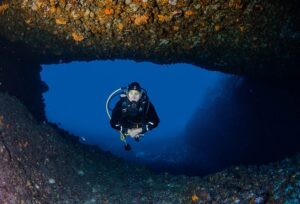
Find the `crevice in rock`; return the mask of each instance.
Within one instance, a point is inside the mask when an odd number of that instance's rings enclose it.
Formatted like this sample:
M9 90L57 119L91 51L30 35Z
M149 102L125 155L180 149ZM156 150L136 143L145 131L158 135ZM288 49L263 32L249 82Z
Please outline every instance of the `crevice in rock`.
M37 120L42 121L46 120L44 112L44 103L42 97L42 93L47 90L47 85L41 81L39 73L41 69L41 67L34 57L30 52L30 48L22 43L12 43L0 37L0 92L6 92L19 98L28 108L33 115Z
M2 135L2 134L1 130L0 133L1 143L2 143L4 148L8 154L9 158L9 162L10 161L12 160L12 156L10 151Z

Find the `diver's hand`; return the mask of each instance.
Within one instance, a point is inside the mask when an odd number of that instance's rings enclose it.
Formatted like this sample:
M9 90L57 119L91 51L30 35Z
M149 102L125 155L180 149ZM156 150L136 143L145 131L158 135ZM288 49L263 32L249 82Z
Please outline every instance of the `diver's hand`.
M138 128L133 130L133 135L134 133L135 137L139 137L141 132L142 132L142 128Z
M133 138L138 138L139 137L141 132L142 132L142 128L139 128L135 129L130 129L128 130L128 134Z
M127 134L131 137L134 138L136 134L134 131L134 129L128 129L128 130Z

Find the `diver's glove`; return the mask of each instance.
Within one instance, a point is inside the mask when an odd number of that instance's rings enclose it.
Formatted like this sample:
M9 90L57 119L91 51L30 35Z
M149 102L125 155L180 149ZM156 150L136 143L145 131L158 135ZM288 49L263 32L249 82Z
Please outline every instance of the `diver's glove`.
M142 132L142 128L138 128L136 129L130 129L128 130L128 134L133 138L139 137L139 136Z

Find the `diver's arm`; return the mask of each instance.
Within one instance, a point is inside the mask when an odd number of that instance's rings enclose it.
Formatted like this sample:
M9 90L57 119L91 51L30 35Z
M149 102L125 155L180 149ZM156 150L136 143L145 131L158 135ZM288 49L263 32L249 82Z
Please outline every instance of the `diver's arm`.
M122 121L122 104L121 99L115 106L115 107L112 112L112 116L110 122L111 127L123 133L124 134L126 133L127 134L128 129L124 127L123 128Z
M157 127L160 121L160 120L152 103L150 101L149 107L148 114L147 112L146 119L146 123L142 125L142 130L141 134L145 134L144 133L149 131Z

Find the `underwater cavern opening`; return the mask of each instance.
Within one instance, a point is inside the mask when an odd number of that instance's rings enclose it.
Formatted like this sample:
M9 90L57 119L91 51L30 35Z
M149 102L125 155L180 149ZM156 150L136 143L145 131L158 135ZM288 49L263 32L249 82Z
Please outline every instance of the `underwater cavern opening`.
M0 169L0 203L300 203L300 154L294 156L294 152L299 152L299 75L299 11L299 1L294 0L280 1L235 0L225 1L93 1L52 1L34 0L14 1L0 0ZM114 90L133 81L139 81L147 91L161 119L160 125L143 137L140 142L129 140L133 147L132 152L125 152L117 131L111 129L105 114L104 100ZM93 62L78 65L87 68L78 71L72 66L66 74L54 74L55 70L63 71L64 62L102 60L108 59L128 59L166 64L184 62L208 69L236 74L240 76L225 75L213 78L214 72L203 74L201 69L186 65L180 74L173 66L159 66L147 73L148 63L138 63L142 76L137 78L134 72L128 71L136 66L127 61L114 62L123 72L106 73L105 67L114 70L109 62L90 69ZM48 82L48 89L40 74L43 64L49 68L54 83ZM50 123L51 119L46 113L47 109L55 116L63 116L55 122L60 128ZM43 93L55 100L52 107L44 103ZM169 174L197 175L197 177L175 176ZM117 154L113 155L105 151L118 150ZM64 130L75 133L78 137L67 134ZM144 164L155 171L149 171ZM125 161L118 156L126 156ZM160 174L154 172L169 172ZM125 80L127 74L131 75Z
M298 91L290 84L279 84L252 80L241 77L203 70L186 64L165 65L161 66L148 63L135 63L131 61L117 61L112 62L108 61L100 62L95 61L87 63L75 62L68 64L50 65L44 66L41 75L42 79L49 87L49 91L44 94L46 115L49 121L58 124L59 127L79 136L82 143L97 145L101 148L123 158L128 161L143 163L158 172L167 172L175 174L198 175L203 175L217 171L232 165L245 164L260 164L281 159L300 150L298 136L300 132L298 127L300 108L296 105L300 102ZM125 86L133 81L139 81L144 88L149 92L150 99L156 107L161 121L158 128L146 134L139 143L129 140L134 149L127 153L123 148L118 133L110 127L105 112L105 102L110 93L120 87Z

